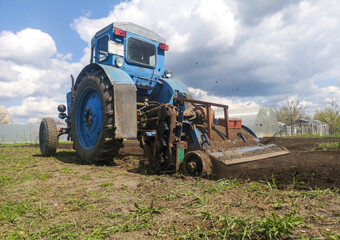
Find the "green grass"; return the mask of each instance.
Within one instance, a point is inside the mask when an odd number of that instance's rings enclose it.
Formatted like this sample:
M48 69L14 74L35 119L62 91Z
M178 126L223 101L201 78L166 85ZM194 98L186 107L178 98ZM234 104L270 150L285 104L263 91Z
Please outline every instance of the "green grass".
M336 137L340 137L340 133L333 134L329 135L325 135L321 136L317 134L310 134L304 133L306 134L302 134L285 136L283 137L292 138L321 138Z
M100 167L76 164L57 158L66 154L44 159L39 155L39 148L14 144L12 145L0 145L0 239L128 239L137 235L146 239L291 239L312 239L316 237L327 239L339 239L339 232L335 226L340 222L340 213L334 206L339 203L339 189L322 189L298 190L296 186L302 184L293 179L293 184L281 189L281 182L273 177L265 181L255 181L236 179L213 180L184 177L180 174L153 176L117 171L112 167ZM315 228L316 234L309 234Z
M217 181L217 183L206 187L204 190L204 192L211 193L216 193L228 190L233 188L237 188L240 184L240 180L236 179L221 179Z
M331 142L321 143L320 142L319 147L325 148L330 147L336 147L340 148L340 141L338 142Z
M112 182L105 182L107 183L103 183L97 186L102 187L114 186L114 183Z
M289 237L295 229L299 227L303 220L303 218L294 216L298 213L294 210L283 217L278 216L274 213L270 216L258 219L253 216L229 216L225 214L213 214L209 212L202 212L202 217L203 219L200 225L193 230L185 233L181 232L179 237L187 239L280 239L283 237ZM208 226L214 226L213 230Z

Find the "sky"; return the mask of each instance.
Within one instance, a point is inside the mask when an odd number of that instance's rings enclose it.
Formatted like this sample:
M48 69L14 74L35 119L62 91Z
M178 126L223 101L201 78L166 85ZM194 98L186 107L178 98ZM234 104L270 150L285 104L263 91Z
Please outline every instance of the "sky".
M15 124L36 123L46 116L57 118L57 105L66 102L65 97L71 86L70 74L77 76L83 67L90 63L89 43L95 32L113 22L132 22L155 31L167 40L170 49L166 54L166 67L173 70L173 77L187 85L195 99L228 104L231 110L259 106L266 106L277 108L287 99L299 100L306 108L307 113L312 116L315 110L322 108L333 99L340 105L340 6L336 0L299 1L295 0L259 0L255 1L241 0L134 0L130 1L106 0L58 0L0 0L0 104L7 108Z

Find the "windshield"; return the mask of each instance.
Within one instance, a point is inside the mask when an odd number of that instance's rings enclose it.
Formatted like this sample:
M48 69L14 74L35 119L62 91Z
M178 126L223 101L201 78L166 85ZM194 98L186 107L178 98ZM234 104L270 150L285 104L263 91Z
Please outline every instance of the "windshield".
M129 38L128 40L127 49L127 56L129 61L141 65L153 67L156 65L156 47L152 44L133 38Z

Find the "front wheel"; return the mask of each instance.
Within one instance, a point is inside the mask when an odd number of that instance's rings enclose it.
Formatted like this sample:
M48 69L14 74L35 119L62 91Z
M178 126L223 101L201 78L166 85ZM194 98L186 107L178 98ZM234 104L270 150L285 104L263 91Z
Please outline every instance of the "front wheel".
M85 75L77 88L72 110L71 128L74 145L78 155L82 161L92 164L101 163L107 163L112 161L113 157L117 155L120 148L123 147L122 139L115 139L114 115L113 102L113 90L110 82L103 72L98 73L92 72Z
M55 155L58 143L58 134L56 126L56 124L52 118L43 118L40 125L39 132L39 142L41 154L45 157L53 156Z

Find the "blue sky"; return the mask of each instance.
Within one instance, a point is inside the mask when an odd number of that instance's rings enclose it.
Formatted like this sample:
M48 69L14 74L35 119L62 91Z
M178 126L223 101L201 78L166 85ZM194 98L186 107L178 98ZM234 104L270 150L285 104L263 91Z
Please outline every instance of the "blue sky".
M8 30L16 32L26 28L30 28L39 29L49 34L55 41L59 52L64 54L71 52L73 55L72 60L79 61L83 54L83 50L88 44L81 39L80 38L76 31L70 28L70 24L77 18L84 15L91 16L91 18L100 18L107 15L114 5L115 5L121 1L109 0L102 0L98 1L88 0L71 0L67 1L39 0L0 0L0 30Z
M37 122L44 116L57 117L57 104L65 102L65 94L70 88L70 74L77 76L81 69L89 63L89 42L95 32L115 21L132 22L153 30L166 39L171 48L166 55L166 65L173 70L174 77L188 86L194 98L221 103L229 105L231 110L262 105L276 108L287 99L296 99L307 107L307 111L311 116L317 108L321 108L333 99L340 105L340 11L340 6L336 0L322 1L313 0L309 1L295 0L278 1L266 0L257 1L239 0L173 0L89 1L0 0L0 104L7 108L15 123Z

